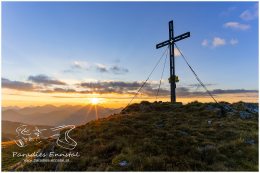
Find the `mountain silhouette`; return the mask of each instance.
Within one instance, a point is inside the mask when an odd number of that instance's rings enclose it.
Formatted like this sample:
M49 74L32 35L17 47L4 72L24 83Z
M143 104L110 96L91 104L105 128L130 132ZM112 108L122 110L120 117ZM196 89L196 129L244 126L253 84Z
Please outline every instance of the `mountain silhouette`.
M29 163L18 169L20 171L124 171L258 171L258 104L245 103L241 102L232 104L226 103L204 103L194 102L184 105L180 103L167 103L157 102L153 103L145 102L138 104L133 104L121 111L119 114L115 114L108 117L92 121L78 127L71 131L70 137L78 143L73 152L78 152L80 157L70 158L70 162L66 163ZM50 140L40 151L47 153L51 152L62 153L67 153L69 152L61 148ZM78 114L86 113L83 107L83 110L78 110Z
M43 125L54 126L70 124L77 125L81 125L87 123L88 121L96 119L96 113L93 105L88 105L84 106L78 105L74 106L68 105L57 107L50 105L44 105L46 106L28 107L20 109L10 109L4 108L6 109L2 111L2 120L7 121L17 122L30 124L31 125ZM98 117L102 118L111 114L118 112L120 110L117 110L113 111L112 109L101 107L103 106L96 106Z

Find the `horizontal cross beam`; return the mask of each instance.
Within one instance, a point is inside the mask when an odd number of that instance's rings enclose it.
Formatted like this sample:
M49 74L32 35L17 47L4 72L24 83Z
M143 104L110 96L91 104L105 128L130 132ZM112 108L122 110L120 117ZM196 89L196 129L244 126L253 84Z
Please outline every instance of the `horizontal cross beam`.
M168 40L160 43L156 45L156 49L163 47L170 44L170 43L173 44L173 42L177 42L183 39L190 37L190 32L186 32L186 33L180 35L176 37L175 36L173 40Z
M168 40L163 42L162 42L156 45L156 49L163 47L167 45L169 45L170 41Z
M190 37L190 32L186 32L186 33L180 35L174 38L174 42L177 42L183 39Z

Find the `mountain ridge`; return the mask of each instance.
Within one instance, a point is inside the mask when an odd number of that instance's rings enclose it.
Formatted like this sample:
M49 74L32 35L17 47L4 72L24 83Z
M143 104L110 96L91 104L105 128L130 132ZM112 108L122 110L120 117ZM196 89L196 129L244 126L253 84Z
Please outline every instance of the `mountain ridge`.
M112 115L105 118L90 122L80 126L72 131L71 136L77 143L77 147L72 151L80 153L80 158L71 158L69 163L30 163L19 169L23 171L35 170L40 171L148 171L258 171L258 105L254 104L241 102L232 104L226 103L214 104L216 103L205 103L193 102L186 105L158 102L154 103L142 102L139 104L133 104L121 111L121 113ZM41 150L47 152L54 151L60 153L67 153L62 149L50 143ZM220 109L224 107L224 111Z
M25 107L27 108L15 109L6 109L2 111L2 120L8 121L25 123L33 125L33 124L38 125L45 125L54 126L67 124L80 125L84 124L91 120L94 120L96 117L96 112L94 111L93 111L95 106L93 105L72 105L74 106L66 105L60 106L58 107L50 105L45 105L47 106ZM98 115L99 113L99 117L104 117L109 115L113 113L119 112L121 110L115 110L96 105L97 111ZM87 111L79 111L84 109L86 110L90 110L89 112Z

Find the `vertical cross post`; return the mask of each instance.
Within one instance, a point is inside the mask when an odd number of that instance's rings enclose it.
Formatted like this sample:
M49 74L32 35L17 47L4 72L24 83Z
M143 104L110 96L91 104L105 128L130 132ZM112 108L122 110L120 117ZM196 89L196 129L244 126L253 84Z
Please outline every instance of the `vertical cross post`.
M157 49L163 47L167 45L169 45L170 59L170 79L169 77L171 92L171 101L172 103L176 102L176 84L175 67L174 49L174 43L183 39L190 37L190 32L187 32L178 36L174 37L174 34L173 21L170 21L169 24L169 40L167 40L156 45L156 47Z
M175 79L175 67L174 50L174 36L173 21L170 21L169 24L169 39L170 41L169 46L170 52L169 50L170 54L170 80L171 96L171 102L176 102L176 84L175 80L171 80L174 79Z

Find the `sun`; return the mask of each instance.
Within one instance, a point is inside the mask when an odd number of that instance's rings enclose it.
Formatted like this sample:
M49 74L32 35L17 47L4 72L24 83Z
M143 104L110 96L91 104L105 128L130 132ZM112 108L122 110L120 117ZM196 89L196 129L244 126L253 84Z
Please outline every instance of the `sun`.
M99 103L99 99L97 98L91 98L90 102L91 102L92 105L97 105Z

